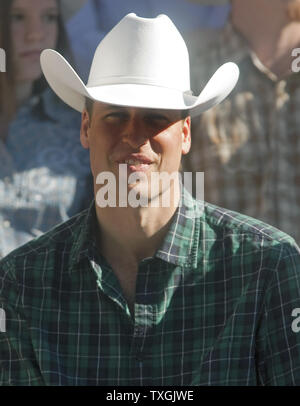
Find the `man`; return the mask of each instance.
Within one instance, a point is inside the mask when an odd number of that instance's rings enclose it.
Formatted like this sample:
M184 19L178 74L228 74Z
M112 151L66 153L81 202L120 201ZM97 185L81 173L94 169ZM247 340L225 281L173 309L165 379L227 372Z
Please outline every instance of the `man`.
M238 78L238 69L231 63L221 66L198 97L192 96L189 87L189 59L184 41L169 18L163 15L153 19L141 18L129 13L105 38L96 49L87 87L61 55L51 50L44 51L41 60L44 73L50 85L65 102L82 112L81 144L90 150L91 167L94 178L95 201L89 209L12 253L0 262L0 307L5 313L5 331L0 334L0 378L3 385L299 385L300 379L299 291L300 281L300 250L289 236L263 223L239 214L193 199L180 181L178 173L181 155L189 152L191 142L189 114L196 115L222 101L233 88ZM156 184L155 175L175 175L170 182Z
M233 0L230 20L223 30L213 33L195 32L189 44L192 56L191 70L192 86L196 91L202 87L210 73L219 62L229 60L237 63L241 73L239 83L230 97L226 102L204 113L197 122L193 123L193 150L183 163L184 170L205 171L205 196L207 201L252 216L268 223L293 236L299 245L300 239L300 229L297 225L300 221L300 171L299 158L300 142L299 131L300 85L299 64L296 57L299 53L300 41L300 0L253 0ZM199 61L204 62L199 70Z

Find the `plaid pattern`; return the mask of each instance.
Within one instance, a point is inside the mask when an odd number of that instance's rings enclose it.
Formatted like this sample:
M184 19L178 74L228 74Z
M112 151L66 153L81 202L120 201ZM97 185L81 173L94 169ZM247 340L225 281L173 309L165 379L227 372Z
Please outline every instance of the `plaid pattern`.
M117 280L109 265L97 251L94 235L97 221L94 206L15 251L0 262L0 307L6 311L6 333L0 333L0 384L6 385L300 385L300 334L292 331L292 309L299 307L300 287L300 253L292 238L273 228L251 218L205 203L203 215L198 216L184 203L176 212L163 244L153 257L140 261L136 290L135 317L133 321ZM184 196L191 204L191 196L184 190ZM195 211L202 203L193 201Z
M192 138L192 148L189 154L183 158L183 166L184 170L205 172L205 201L257 218L282 230L295 238L298 244L300 243L300 172L300 74L293 74L284 80L279 80L259 62L255 55L251 54L245 42L233 29L230 23L223 31L214 33L196 32L188 39L191 57L191 74L192 88L197 95L220 64L230 61L237 63L240 69L240 79L232 94L221 104L201 115L199 119L193 121Z
M26 104L21 106L9 127L6 142L2 141L0 133L0 258L5 256L11 251L88 207L93 197L88 151L82 148L79 137L80 119L80 114L69 108L55 96L53 92L48 89L39 96L32 97Z

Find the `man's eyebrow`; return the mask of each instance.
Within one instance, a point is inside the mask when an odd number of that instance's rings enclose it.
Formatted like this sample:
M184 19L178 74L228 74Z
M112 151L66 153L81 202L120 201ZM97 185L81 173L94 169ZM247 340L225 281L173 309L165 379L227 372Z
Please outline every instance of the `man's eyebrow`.
M104 107L103 105L103 109L104 111L111 110L125 110L129 108L125 106L113 105L105 105Z
M151 115L157 115L165 117L171 119L177 120L177 115L175 110L160 109L150 108L140 108L142 114L146 115L144 116ZM129 106L125 106L115 105L106 104L102 106L102 113L106 113L108 111L116 111L127 112L130 108Z
M145 113L159 115L166 116L171 114L173 113L168 110L156 109L149 109L145 110Z
M180 120L180 114L177 113L179 112L174 110L158 109L148 109L147 114L157 116L165 117L166 119L173 120L175 121Z

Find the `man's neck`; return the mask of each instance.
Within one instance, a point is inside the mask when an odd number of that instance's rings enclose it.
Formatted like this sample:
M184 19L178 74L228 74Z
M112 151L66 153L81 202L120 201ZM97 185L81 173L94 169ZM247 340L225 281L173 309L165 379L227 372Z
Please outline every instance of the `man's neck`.
M151 202L145 207L139 207L135 208L129 207L114 207L100 208L96 206L96 210L98 221L100 228L100 249L102 254L108 259L112 257L126 258L126 262L136 263L137 264L144 258L151 257L160 246L168 230L172 218L178 206L180 198L180 187L178 186L171 194L171 204L167 207L152 207Z
M179 185L174 192L174 199L170 199L172 203L169 207L152 207L149 203L148 207L144 207L132 208L133 207L120 208L116 207L103 209L96 206L96 211L100 230L99 237L99 246L101 254L106 258L119 282L128 305L132 316L134 317L134 311L135 293L139 262L143 259L153 256L162 243L168 231L174 214L178 206L180 197L180 190Z
M291 70L293 58L291 54L292 50L300 46L300 22L293 22L289 20L287 9L287 3L277 0L272 0L272 3L268 0L233 0L232 17L232 23L235 29L242 34L248 43L251 49L256 55L264 66L274 73L279 79L287 76L293 72Z

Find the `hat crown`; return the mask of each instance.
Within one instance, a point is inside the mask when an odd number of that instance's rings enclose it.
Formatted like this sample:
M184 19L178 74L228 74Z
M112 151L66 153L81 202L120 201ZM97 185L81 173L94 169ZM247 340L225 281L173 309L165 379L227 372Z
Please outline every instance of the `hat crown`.
M119 84L139 84L160 86L179 90L184 92L190 90L189 54L185 43L181 35L171 20L165 15L160 15L155 18L141 18L132 13L124 17L106 36L100 43L95 52L91 68L87 87L92 87Z

